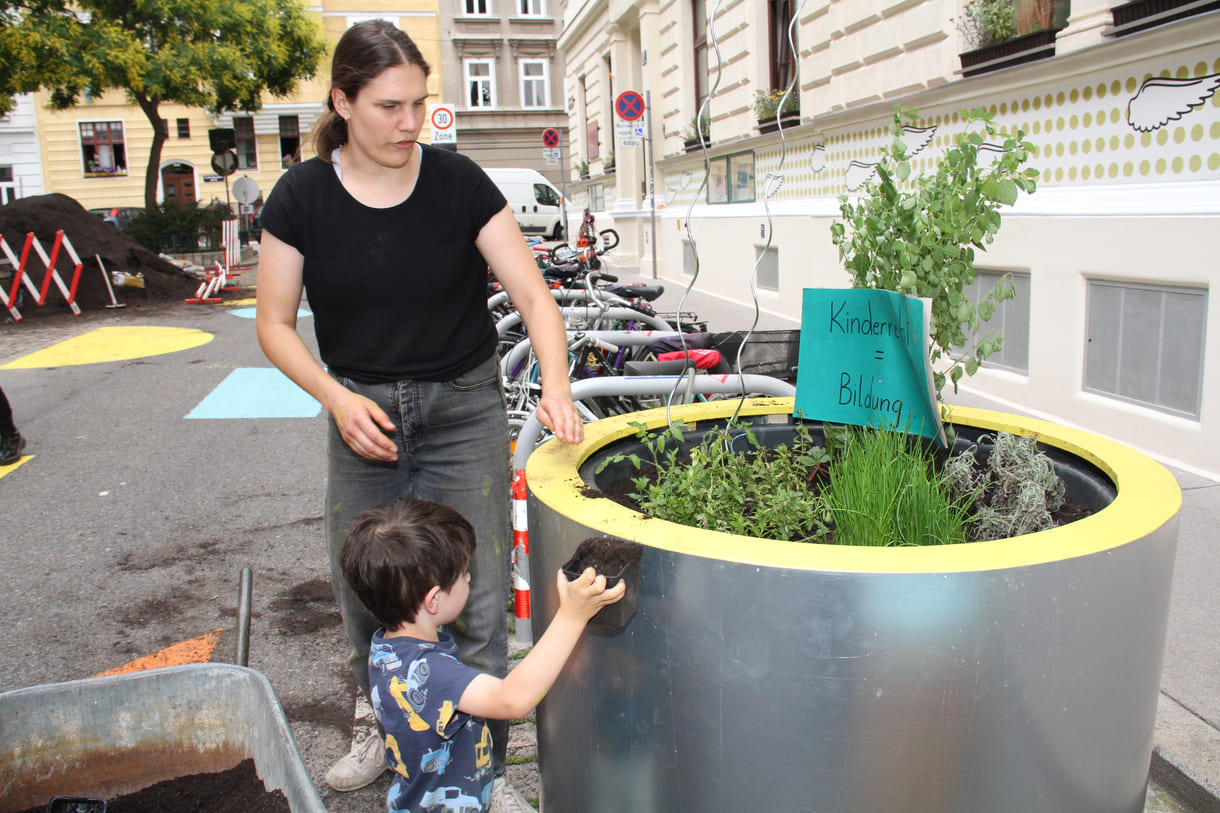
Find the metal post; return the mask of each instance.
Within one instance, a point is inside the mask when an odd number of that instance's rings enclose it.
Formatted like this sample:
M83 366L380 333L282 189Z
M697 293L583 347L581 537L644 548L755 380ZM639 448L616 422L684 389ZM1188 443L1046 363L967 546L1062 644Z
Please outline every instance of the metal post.
M566 161L564 155L564 143L561 137L559 145L561 173L561 219L563 234L563 240L570 244L572 243L569 233L569 226L567 218L566 207L567 196L566 189Z
M645 90L645 113L646 117L645 138L647 149L648 170L649 178L649 194L651 206L650 227L651 233L650 240L652 260L652 278L658 278L656 241L657 235L656 226L655 171L653 143L651 124L651 113L652 109L650 97L650 90Z

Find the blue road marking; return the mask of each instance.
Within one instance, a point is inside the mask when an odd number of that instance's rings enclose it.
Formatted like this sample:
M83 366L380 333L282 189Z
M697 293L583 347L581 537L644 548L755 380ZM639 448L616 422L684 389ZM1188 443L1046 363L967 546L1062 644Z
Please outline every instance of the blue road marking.
M256 307L238 307L227 310L231 314L241 318L252 319L256 317ZM300 308L297 313L298 318L308 317L313 316L311 312Z
M311 418L319 414L322 406L276 368L239 368L234 370L185 417L191 419L282 418Z

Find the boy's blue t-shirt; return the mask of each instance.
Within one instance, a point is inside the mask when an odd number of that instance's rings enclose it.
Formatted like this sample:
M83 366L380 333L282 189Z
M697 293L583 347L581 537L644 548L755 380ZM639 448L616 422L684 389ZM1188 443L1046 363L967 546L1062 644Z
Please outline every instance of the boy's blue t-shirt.
M492 778L491 757L491 732L484 720L457 711L457 704L466 687L481 672L458 661L456 643L442 631L436 643L408 637L384 638L384 630L377 630L372 639L369 660L371 698L374 711L385 732L387 765L396 773L387 795L387 811L454 811L458 813L479 813L489 808Z

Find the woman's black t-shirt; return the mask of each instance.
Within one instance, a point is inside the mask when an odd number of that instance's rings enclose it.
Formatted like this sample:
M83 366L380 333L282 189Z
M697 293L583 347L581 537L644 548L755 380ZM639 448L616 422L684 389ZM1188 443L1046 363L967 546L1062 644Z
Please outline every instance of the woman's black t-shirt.
M419 178L409 199L396 206L378 210L359 203L343 187L332 165L315 157L291 168L275 185L262 212L263 228L304 255L303 278L321 358L331 372L368 384L408 379L448 381L482 363L493 353L498 337L486 304L487 263L473 243L482 227L507 204L504 196L476 163L459 154L422 145Z

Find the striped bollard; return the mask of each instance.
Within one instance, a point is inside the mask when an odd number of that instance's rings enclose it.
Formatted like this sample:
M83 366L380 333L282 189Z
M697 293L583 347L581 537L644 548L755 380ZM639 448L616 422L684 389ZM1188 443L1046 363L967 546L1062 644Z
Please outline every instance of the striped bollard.
M532 631L530 627L529 559L528 530L526 502L527 498L526 475L524 469L518 469L513 472L512 489L512 536L513 540L512 559L512 570L514 601L515 630L514 637L518 642L527 644L532 643Z

